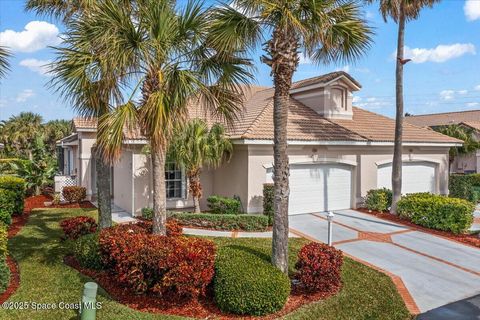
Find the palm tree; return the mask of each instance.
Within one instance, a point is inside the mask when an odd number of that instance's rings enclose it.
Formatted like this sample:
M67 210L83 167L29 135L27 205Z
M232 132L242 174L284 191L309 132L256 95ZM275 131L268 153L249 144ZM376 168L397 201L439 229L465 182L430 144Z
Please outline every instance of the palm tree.
M98 49L85 40L86 35L75 32L78 28L78 20L83 16L96 9L97 1L85 0L27 0L26 9L45 15L49 15L60 19L67 25L67 30L62 47L56 49L57 58L52 65L53 78L50 86L60 93L65 100L69 102L78 113L85 117L97 118L101 122L102 117L110 111L110 103L115 95L115 91L112 87L112 83L115 79L108 67L101 59ZM97 179L97 195L99 228L106 228L112 226L111 201L111 166L100 157L102 151L98 145L95 150L95 164Z
M451 165L455 157L459 155L468 155L473 153L480 149L480 142L476 140L473 130L456 124L445 126L435 128L435 131L439 132L446 135L459 139L463 141L463 145L460 147L454 147L450 148L449 153L449 165Z
M207 124L202 119L194 119L178 129L169 148L168 157L186 170L186 175L189 182L189 189L193 199L196 213L201 213L199 200L202 196L202 188L200 180L200 175L203 168L206 165L212 168L218 167L223 161L230 159L233 149L232 142L226 137L224 127L220 124L215 124L209 129Z
M21 112L19 115L10 117L7 121L3 121L0 127L0 140L4 144L6 153L11 156L28 158L29 160L33 160L33 152L37 135L42 132L42 117L38 114L30 112Z
M224 6L216 10L217 33L214 38L225 45L242 47L246 45L253 47L263 38L269 38L265 45L266 56L262 56L262 61L271 67L275 90L274 95L274 188L275 192L272 255L272 263L285 273L288 271L288 232L289 167L287 151L287 117L290 100L290 90L293 76L298 65L300 49L308 57L317 63L345 62L357 60L370 46L372 31L361 17L361 9L357 1L341 0L235 0L231 6Z
M72 33L81 35L85 42L94 47L101 53L102 61L115 76L113 89L123 93L131 91L130 95L123 96L123 103L111 104L112 112L100 118L98 129L98 145L104 159L115 161L120 155L125 133L139 130L150 141L153 184L153 232L157 234L165 234L166 210L165 167L167 150L174 133L176 125L185 122L189 104L200 104L207 111L220 120L231 124L242 104L241 85L247 83L251 77L249 72L250 62L243 57L244 52L232 50L211 38L212 18L209 10L203 9L201 4L189 1L182 10L177 10L175 1L146 0L138 1L138 5L125 6L119 1L107 0L99 4L98 10L89 11L88 15L82 16ZM139 102L135 97L140 87L141 97ZM92 61L92 67L96 66L97 61Z
M10 66L8 60L8 59L11 55L9 51L6 47L2 46L0 46L0 78L2 78L6 76L7 71L11 70L10 69Z
M72 129L71 121L65 120L51 120L44 124L44 131L45 143L47 148L50 153L54 154L56 147L56 141L67 136L71 133Z
M402 185L402 155L403 123L404 114L403 91L403 66L411 59L404 59L404 47L405 25L407 21L418 19L421 10L425 7L430 7L441 0L379 0L380 11L386 23L388 17L392 18L394 22L398 24L396 67L396 113L394 145L394 150L392 166L392 189L393 193L391 211L392 215L397 213L397 204L401 197ZM365 0L370 4L378 0Z

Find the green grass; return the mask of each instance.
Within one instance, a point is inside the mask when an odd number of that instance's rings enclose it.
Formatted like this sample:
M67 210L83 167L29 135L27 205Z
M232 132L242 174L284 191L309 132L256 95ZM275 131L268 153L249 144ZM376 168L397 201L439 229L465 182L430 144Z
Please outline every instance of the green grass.
M97 216L95 210L71 209L49 209L47 210L35 210L21 232L9 241L10 254L19 262L21 282L20 287L8 301L46 303L57 303L62 301L70 303L77 302L80 298L83 284L90 280L64 264L62 258L68 251L67 243L60 241L61 231L57 223L62 219L77 215ZM409 315L391 280L386 276L365 266L346 258L343 270L344 289L338 295L321 302L308 305L288 315L286 319L406 319ZM102 309L97 311L97 319L185 319L180 317L156 315L135 311L112 300L104 291L100 290L98 300L103 303ZM36 319L40 320L61 319L76 319L76 312L72 310L50 310L46 311L22 310L0 310L0 319ZM245 239L213 238L218 246L234 244L247 247L265 259L269 259L271 239ZM305 241L300 239L290 241L290 269L292 272L296 254Z

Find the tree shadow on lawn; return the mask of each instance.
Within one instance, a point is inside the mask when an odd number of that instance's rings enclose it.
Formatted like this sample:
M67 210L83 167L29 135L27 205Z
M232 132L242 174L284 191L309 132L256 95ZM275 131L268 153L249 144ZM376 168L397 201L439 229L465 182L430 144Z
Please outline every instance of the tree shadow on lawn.
M65 213L56 211L44 210L32 212L26 225L21 228L23 229L8 241L8 249L10 253L15 259L19 263L34 256L39 258L38 262L48 265L59 263L68 250L69 243L60 239L63 233L58 224L64 217ZM92 211L91 209L78 209L75 215L79 215L86 214Z

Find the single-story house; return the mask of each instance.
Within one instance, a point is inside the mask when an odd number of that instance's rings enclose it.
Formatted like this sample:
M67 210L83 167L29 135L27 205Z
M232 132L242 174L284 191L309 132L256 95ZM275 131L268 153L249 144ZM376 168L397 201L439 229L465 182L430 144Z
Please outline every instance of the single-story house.
M469 110L471 111L449 112L445 113L429 114L405 117L405 121L413 125L434 129L454 124L459 125L472 130L476 139L480 141L480 110ZM454 158L450 168L451 173L480 173L480 148L475 153L464 155L459 155Z
M290 214L356 208L369 189L391 186L391 178L394 131L394 121L387 117L352 106L353 92L360 90L361 85L346 72L335 72L293 83L291 91L291 103L288 113L288 150L290 165ZM245 93L244 107L235 124L226 130L234 145L233 159L214 170L205 170L201 176L204 194L201 205L205 210L207 197L211 195L238 196L245 211L251 213L262 212L263 185L272 181L273 151L273 88L251 86ZM404 128L403 189L404 193L426 191L439 194L448 194L448 152L450 147L460 145L461 141L424 128L418 127L407 123ZM112 167L113 177L113 200L115 204L133 215L140 215L142 207L152 206L152 180L149 157L144 154L143 150L148 141L139 135L134 134L125 138L121 159ZM95 144L96 123L94 119L75 118L73 122L74 133L58 142L64 152L63 173L78 185L85 186L89 197L95 198L95 172L92 150ZM189 195L184 170L170 162L165 169L168 209L188 210L194 206ZM210 123L216 121L204 112L202 106L192 106L190 110L190 118L203 117Z

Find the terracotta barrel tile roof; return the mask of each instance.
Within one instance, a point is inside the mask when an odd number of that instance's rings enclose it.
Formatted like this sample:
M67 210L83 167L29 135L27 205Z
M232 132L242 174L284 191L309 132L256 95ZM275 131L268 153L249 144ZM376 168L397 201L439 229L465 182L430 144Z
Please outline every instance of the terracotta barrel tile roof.
M365 110L353 107L353 120L344 120L328 119L318 114L314 110L291 98L288 114L287 132L289 140L308 141L358 141L393 142L395 121L394 120ZM232 126L227 124L216 116L209 113L200 105L189 105L189 118L201 118L211 125L217 122L225 124L227 128L227 134L234 139L246 139L273 140L273 103L274 89L256 86L244 87L245 101ZM404 142L410 142L459 143L459 140L443 135L428 129L405 123L404 130ZM342 76L346 77L351 81L360 86L351 76L344 72L335 72L322 76L304 80L294 83L292 88L299 88L307 85L319 83L326 83ZM82 129L91 129L96 127L96 120L92 118L76 118L73 120L75 130ZM143 139L138 129L134 133L127 133L127 139Z
M462 122L462 124L467 126L471 128L480 132L480 120L478 121L466 121Z
M450 112L446 113L430 114L413 116L405 117L405 121L411 124L422 127L440 126L444 125L455 124L459 124L466 121L480 121L480 110L469 110L471 111Z

